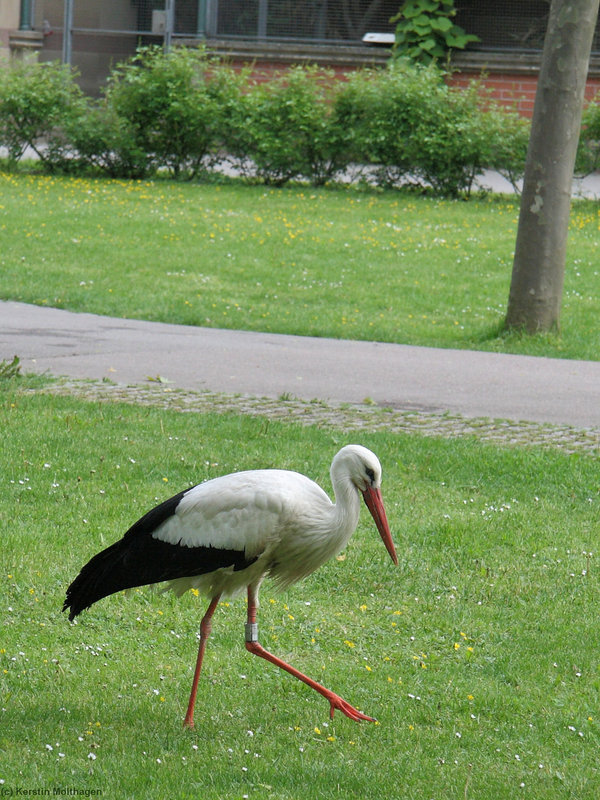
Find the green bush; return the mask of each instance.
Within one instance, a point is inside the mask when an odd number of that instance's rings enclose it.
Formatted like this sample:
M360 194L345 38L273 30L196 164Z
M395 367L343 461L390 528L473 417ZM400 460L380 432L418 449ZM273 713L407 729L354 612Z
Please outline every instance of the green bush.
M183 174L196 176L216 146L222 109L220 101L223 81L215 77L218 72L199 49L178 48L165 55L159 48L141 48L133 58L118 66L110 76L106 92L106 108L120 123L119 138L125 137L127 151L145 152L154 167L166 167L175 178Z
M104 99L97 102L90 102L85 113L78 119L70 120L64 130L65 138L70 142L72 150L70 163L63 164L63 168L72 170L99 169L113 178L136 179L148 176L154 168L153 157L141 145L136 130L130 121L118 115L109 103Z
M495 170L506 178L512 185L514 189L518 192L518 183L523 177L531 127L530 120L523 117L516 111L510 111L493 104L480 117L480 128L483 135L483 145L487 151L483 164L484 168Z
M591 173L600 169L600 95L596 95L583 112L582 119L582 127L578 147L576 161L576 172L581 175L586 175Z
M393 63L388 70L356 73L340 91L336 99L337 112L340 120L351 133L350 145L353 161L375 165L377 180L384 185L419 183L431 187L438 194L456 196L470 191L474 178L485 168L504 169L516 179L524 168L527 124L514 114L500 110L487 100L476 82L467 90L449 87L442 73L434 65L420 66L405 60Z
M506 176L516 189L517 180L523 175L529 135L529 123L516 113L501 109L491 101L478 82L474 80L468 88L448 87L444 81L431 94L419 126L415 130L416 140L422 144L416 161L418 173L425 183L431 185L438 194L455 196L470 193L475 178L485 169L493 169Z
M474 179L485 166L485 138L481 125L477 99L472 91L451 89L441 80L437 86L432 86L429 95L423 99L423 105L417 116L411 137L415 154L415 170L421 181L432 186L435 192L442 195L457 196L462 193L469 193Z
M246 155L254 163L257 175L268 184L282 185L294 177L306 177L315 185L321 185L345 168L348 162L347 132L340 124L331 101L334 83L332 75L313 68L295 67L279 78L270 82L255 85L249 93L246 102L248 126L246 132Z
M215 120L215 131L214 156L220 161L227 161L242 174L248 174L252 171L248 164L248 154L251 148L251 120L250 95L248 89L250 85L250 68L245 68L238 72L226 64L217 64L211 75L211 90L218 99L218 114Z
M412 103L407 101L412 91L420 92L418 82L406 75L399 65L397 69L383 71L371 70L360 71L351 75L347 83L340 87L335 100L337 117L341 126L349 133L348 149L351 158L354 163L377 165L380 169L380 178L383 183L393 183L399 180L414 166L409 140L411 129ZM423 90L428 84L428 71L423 71Z
M418 67L405 60L392 64L389 69L382 71L376 70L354 74L337 95L337 112L345 127L352 132L351 145L353 160L375 166L378 183L385 185L401 184L420 179L423 166L429 176L429 162L434 158L439 138L443 133L440 126L444 121L442 117L436 118L438 112L446 112L442 103L438 102L440 93L447 93L441 74L434 66Z
M14 62L0 72L0 143L7 147L11 161L18 161L28 145L35 150L47 170L100 169L112 177L141 178L165 168L175 177L193 177L229 157L239 170L276 186L298 177L319 186L337 177L351 163L368 166L380 186L418 184L438 194L454 196L469 194L475 176L487 167L499 171L515 184L524 170L529 123L493 104L476 82L468 90L449 87L444 74L433 64L422 66L400 59L384 70L360 70L341 83L330 73L314 68L296 67L270 82L250 83L248 70L240 73L208 59L202 50L178 48L167 54L157 48L143 48L132 58L114 68L100 101L87 100L77 87L72 71L62 65ZM600 134L600 109L592 103L586 112L582 162L596 164Z
M75 81L74 75L70 67L54 62L41 63L15 59L0 68L0 144L7 148L10 161L17 162L29 146L47 168L53 168L58 160L66 157L63 151L68 146L61 134L62 129L72 120L80 117L85 103L83 96Z

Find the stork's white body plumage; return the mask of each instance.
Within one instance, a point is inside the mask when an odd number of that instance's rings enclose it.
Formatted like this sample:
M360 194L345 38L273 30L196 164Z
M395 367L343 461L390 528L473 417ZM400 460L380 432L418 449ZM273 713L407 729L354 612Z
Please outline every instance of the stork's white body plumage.
M256 558L255 562L245 569L234 572L232 568L220 569L211 573L172 580L169 585L179 595L192 587L209 596L217 593L233 597L266 574L283 588L307 576L345 547L358 522L359 502L356 491L351 491L346 501L333 503L319 486L301 474L279 470L239 472L211 480L190 489L184 496L174 514L151 534L157 539L181 546L226 548L243 551L248 560Z
M283 588L307 576L345 547L358 523L361 491L392 559L397 561L380 493L381 467L375 455L365 448L350 444L340 450L332 462L331 473L335 504L315 482L298 473L281 470L258 470L234 473L207 481L177 495L148 512L129 529L123 538L91 559L68 589L64 609L70 608L70 619L101 598L122 589L165 581L178 596L193 587L212 599L201 625L201 640L193 686L185 722L191 727L198 679L213 613L221 596L233 596L244 590L248 591L248 620L246 628L246 646L252 652L282 667L321 693L330 701L331 713L337 708L353 719L369 719L337 696L264 650L257 642L256 613L260 583L267 575Z

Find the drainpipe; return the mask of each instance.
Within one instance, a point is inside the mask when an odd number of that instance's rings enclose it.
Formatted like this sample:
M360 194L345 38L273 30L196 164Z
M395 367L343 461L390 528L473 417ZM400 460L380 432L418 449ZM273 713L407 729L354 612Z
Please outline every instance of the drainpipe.
M172 45L172 38L174 30L174 4L173 0L165 0L165 28L163 44L164 50L167 54L170 50Z
M219 0L198 0L198 35L207 38L213 38L216 34L217 28L218 10Z
M21 0L20 7L20 19L19 30L24 31L29 31L33 29L32 21L33 11L33 0Z
M35 59L43 46L43 32L34 30L34 0L20 0L20 11L19 26L18 30L9 31L8 42L11 55L18 58L25 57L32 57Z
M198 0L197 9L197 25L196 34L198 38L205 39L206 37L206 26L207 8L207 4L206 0Z
M64 0L64 12L63 35L63 44L62 59L64 64L70 64L72 56L72 38L73 16L73 0Z
M268 0L259 0L258 7L258 31L257 29L258 38L266 38L267 34Z

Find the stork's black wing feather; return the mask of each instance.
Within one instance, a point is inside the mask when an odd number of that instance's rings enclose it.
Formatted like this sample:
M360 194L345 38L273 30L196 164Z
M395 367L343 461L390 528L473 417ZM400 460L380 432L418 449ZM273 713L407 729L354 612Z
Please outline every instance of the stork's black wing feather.
M70 621L82 611L104 597L121 590L183 577L190 577L208 573L220 568L232 567L236 570L241 570L251 565L257 558L248 559L243 551L210 547L194 547L166 542L152 536L152 532L174 513L185 492L182 492L149 511L130 528L123 538L96 555L85 565L67 590L63 611L70 609L69 617Z

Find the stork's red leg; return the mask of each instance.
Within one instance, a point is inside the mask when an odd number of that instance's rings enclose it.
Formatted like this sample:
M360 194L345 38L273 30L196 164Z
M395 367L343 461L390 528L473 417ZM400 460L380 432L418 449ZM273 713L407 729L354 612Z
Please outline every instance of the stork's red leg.
M187 712L184 721L184 727L194 728L194 723L193 716L198 684L206 645L212 629L212 617L220 599L220 595L216 595L212 600L201 622L200 631L200 641L195 670L191 692L189 700Z
M302 673L283 660L275 656L263 648L258 641L258 627L256 621L257 604L256 593L252 587L248 587L248 613L246 629L246 647L248 651L278 666L309 686L327 699L330 704L330 716L332 720L336 709L355 721L363 720L376 722L375 719L362 713L353 707L338 695Z

